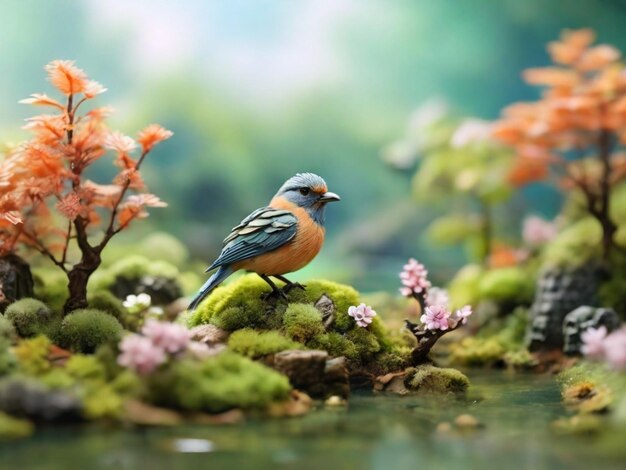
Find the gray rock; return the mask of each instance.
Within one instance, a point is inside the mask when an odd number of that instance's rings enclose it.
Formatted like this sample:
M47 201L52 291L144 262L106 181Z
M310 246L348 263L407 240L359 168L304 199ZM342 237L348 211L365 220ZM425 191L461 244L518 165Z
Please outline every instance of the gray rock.
M16 255L8 255L0 258L0 311L4 311L7 306L17 300L28 297L32 297L34 285L33 279L29 265L20 257Z
M333 395L347 397L349 393L349 380L345 357L329 359L328 352L321 350L287 350L274 355L272 367L288 377L293 387L305 392L315 398L322 398Z
M604 272L600 267L593 265L586 265L576 269L569 269L557 268L546 270L541 274L537 282L535 298L530 311L530 319L527 334L527 345L531 351L555 349L561 349L563 345L563 322L566 315L576 308L582 305L599 306L599 301L597 293L604 276Z
M568 354L580 354L582 345L581 334L589 328L596 328L603 326L610 332L620 327L620 319L614 310L605 308L598 308L590 306L580 306L566 315L563 324L564 352Z
M0 410L12 415L42 422L76 422L84 420L82 404L76 396L66 391L50 390L38 383L27 379L14 378L5 380L0 383Z
M322 321L326 330L328 331L334 321L335 317L335 312L336 308L334 302L330 297L324 294L315 302L314 306L322 315Z

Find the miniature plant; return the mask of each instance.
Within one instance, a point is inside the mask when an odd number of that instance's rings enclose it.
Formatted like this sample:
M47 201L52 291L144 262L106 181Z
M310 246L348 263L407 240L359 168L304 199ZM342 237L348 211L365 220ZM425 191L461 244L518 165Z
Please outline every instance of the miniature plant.
M607 362L613 369L620 370L626 370L626 327L623 327L607 335L607 330L603 325L598 328L590 328L581 334L581 338L583 342L582 352L587 357L593 360L602 360Z
M153 373L159 366L171 359L177 358L187 353L193 357L205 357L211 354L207 345L191 340L191 331L184 326L177 324L149 319L144 325L140 334L130 334L125 336L119 344L120 355L117 360L118 364L142 375Z
M421 312L420 323L416 324L406 320L405 321L407 327L417 339L418 343L411 353L412 360L414 365L422 363L426 360L431 349L441 336L460 327L466 323L468 318L472 313L472 306L466 305L452 313L447 303L448 295L438 289L429 296L429 291L431 284L427 277L428 272L425 267L414 259L410 259L399 275L403 285L399 290L403 295L413 298L419 303Z
M63 103L43 94L35 94L21 102L51 108L54 113L40 115L30 118L25 128L34 135L31 139L11 150L0 165L0 254L12 253L21 245L34 249L49 259L67 275L69 295L64 306L64 313L87 306L87 284L90 277L100 266L102 253L112 238L127 227L133 220L146 217L148 207L163 207L167 205L153 194L148 194L140 172L141 165L156 144L171 137L171 132L155 124L148 126L138 134L137 141L116 131L110 131L106 126L109 108L95 108L79 115L80 107L106 90L102 85L89 79L83 70L76 67L72 61L56 60L45 66L50 82L65 98ZM109 149L115 153L115 165L120 169L111 184L99 184L87 179L85 174L91 165L104 156ZM71 259L74 245L80 254L78 260ZM131 156L138 144L141 149L138 159Z
M48 307L42 302L38 300L30 298L26 298L15 302L8 306L5 314L6 318L12 322L16 330L21 337L30 337L40 333L42 328L51 318L52 314Z
M563 31L560 41L548 43L548 51L555 66L525 70L524 77L529 84L545 87L541 98L534 102L516 103L506 108L500 121L496 123L493 134L498 139L514 148L517 153L516 161L509 175L509 181L517 187L536 181L550 180L560 187L577 190L583 196L585 209L599 224L602 230L601 243L604 258L608 259L612 249L618 246L615 237L618 225L611 214L611 195L614 189L626 176L626 161L622 152L626 134L626 78L620 52L612 46L602 44L593 46L594 34L589 28L575 31Z
M418 168L413 177L414 192L420 201L428 201L432 203L450 203L459 209L435 219L428 228L428 236L436 243L446 245L464 244L469 255L473 258L486 263L496 246L495 241L496 230L494 212L497 206L506 201L512 193L510 184L505 178L511 162L510 151L491 137L491 123L477 119L459 119L444 105L425 103L411 119L408 132L401 140L389 146L382 156L391 164L405 170L412 169L414 162Z
M58 335L59 344L74 351L83 352L94 352L97 347L103 344L117 341L121 335L123 330L122 326L116 318L105 312L94 309L78 309L65 316L62 322Z

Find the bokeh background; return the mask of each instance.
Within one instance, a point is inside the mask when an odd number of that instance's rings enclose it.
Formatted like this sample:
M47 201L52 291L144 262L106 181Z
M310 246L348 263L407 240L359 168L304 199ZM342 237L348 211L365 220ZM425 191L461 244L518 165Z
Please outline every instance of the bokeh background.
M71 59L110 90L97 101L115 106L114 126L131 135L149 122L158 122L175 132L175 137L158 148L143 169L150 188L171 206L157 211L125 237L141 237L158 229L177 235L198 259L211 260L228 230L253 209L265 204L284 180L298 171L318 172L344 200L328 210L327 245L318 260L294 278L325 276L352 283L363 290L392 289L397 283L397 271L410 255L428 263L435 280L448 278L466 259L461 248L444 248L423 234L430 220L453 207L419 201L410 187L415 168L402 171L387 165L381 156L389 144L403 135L416 109L441 102L460 116L496 119L502 107L516 100L536 98L538 91L525 85L519 75L524 68L548 64L545 43L558 37L562 28L592 27L601 40L626 51L626 2L603 0L516 0L459 2L452 0L272 0L186 1L150 0L66 1L2 0L0 12L0 144L9 144L27 137L19 126L33 110L16 102L34 92L52 92L44 78L43 65L54 59ZM500 225L500 237L516 239L524 214L538 213L551 218L561 206L560 196L539 184L518 193L497 211L509 221ZM93 178L105 180L114 173L110 162L100 162Z

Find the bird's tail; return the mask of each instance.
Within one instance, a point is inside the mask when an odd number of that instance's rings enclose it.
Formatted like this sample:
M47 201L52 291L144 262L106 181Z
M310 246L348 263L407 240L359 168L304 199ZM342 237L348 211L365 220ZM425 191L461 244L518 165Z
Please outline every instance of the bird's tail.
M189 312L195 310L205 297L209 295L212 291L214 289L229 276L233 273L232 268L225 266L221 266L205 283L199 290L192 300L188 308Z

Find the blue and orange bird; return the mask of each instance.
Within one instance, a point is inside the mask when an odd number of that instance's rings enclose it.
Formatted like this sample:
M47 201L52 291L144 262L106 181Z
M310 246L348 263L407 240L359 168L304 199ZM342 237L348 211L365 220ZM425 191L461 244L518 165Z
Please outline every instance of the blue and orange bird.
M272 287L272 294L284 296L284 292L277 288L270 276L278 279L286 283L285 290L302 286L286 279L284 275L301 269L314 259L322 247L325 236L324 221L326 203L341 200L338 195L329 191L325 182L320 176L310 173L300 173L285 182L267 206L254 211L235 227L224 241L224 246L219 256L206 271L217 270L200 289L189 305L189 310L194 310L208 294L235 271L244 270L256 273Z

